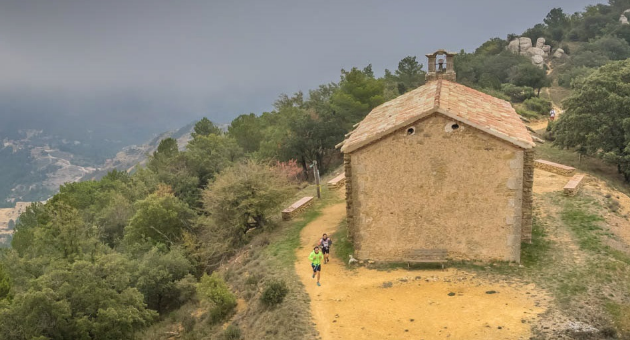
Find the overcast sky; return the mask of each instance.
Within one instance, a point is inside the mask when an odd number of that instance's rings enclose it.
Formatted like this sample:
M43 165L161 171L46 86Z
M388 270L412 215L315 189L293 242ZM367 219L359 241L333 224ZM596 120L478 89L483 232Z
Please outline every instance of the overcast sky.
M561 6L567 14L583 10L585 6L604 1L590 0L445 0L441 1L325 0L314 1L284 0L234 1L140 0L0 0L0 90L5 97L13 95L38 101L37 110L45 111L50 100L51 115L64 111L78 116L106 112L119 119L148 118L179 123L206 116L219 123L226 123L239 114L269 110L279 94L311 89L320 84L339 80L340 69L371 64L378 76L386 68L395 69L399 60L408 55L423 56L437 49L472 51L489 38L521 33L527 28L541 22L550 9Z

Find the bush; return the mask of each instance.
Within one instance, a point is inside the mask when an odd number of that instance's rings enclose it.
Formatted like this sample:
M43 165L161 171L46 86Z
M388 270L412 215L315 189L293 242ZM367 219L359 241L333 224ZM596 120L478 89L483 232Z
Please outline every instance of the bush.
M279 281L270 282L264 290L262 294L261 299L264 304L268 306L274 306L280 304L288 293L288 288L283 280Z
M512 102L522 102L525 100L535 96L535 93L533 88L525 86L518 86L511 84L501 84L501 90L505 95L509 96Z
M231 324L225 329L224 334L224 338L227 340L237 340L241 339L241 331L239 327L233 324Z
M537 113L537 114L544 115L548 113L549 113L552 108L552 106L551 102L545 99L537 97L533 97L528 99L524 101L524 104L526 109Z
M229 290L229 288L223 279L222 279L216 272L209 276L204 274L197 286L197 292L201 300L205 301L213 305L210 310L210 322L215 323L226 317L228 315L233 311L237 304L235 295Z
M558 84L563 87L567 88L571 88L571 86L574 80L583 78L588 76L595 71L595 68L590 68L582 66L580 67L574 67L565 72L561 73L558 77Z
M510 97L506 95L502 92L501 91L490 88L481 88L480 91L487 94L497 98L502 99L508 101L512 100L511 99Z

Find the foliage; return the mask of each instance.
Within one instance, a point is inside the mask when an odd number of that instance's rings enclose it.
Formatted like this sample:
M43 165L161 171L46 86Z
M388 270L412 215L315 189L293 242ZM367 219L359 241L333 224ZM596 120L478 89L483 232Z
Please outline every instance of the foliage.
M505 95L509 96L510 100L517 103L522 102L526 100L535 96L534 89L530 87L524 86L516 86L512 84L509 83L501 85L501 90Z
M509 79L511 83L517 86L525 86L530 87L538 91L538 95L542 87L546 87L550 85L550 80L547 78L545 70L538 67L530 63L526 63L524 64L520 64L511 68L509 71Z
M270 214L292 193L288 181L285 177L268 166L254 161L248 161L236 165L222 172L208 187L203 193L204 209L224 231L224 240L232 244L240 244L244 239L245 234L251 229L260 228L267 224Z
M560 118L553 131L556 137L556 144L565 147L580 147L585 149L588 154L601 156L605 160L617 165L618 171L624 175L626 181L630 180L630 60L608 63L583 80L574 85L574 92L564 103L566 112Z
M197 292L201 300L211 304L210 314L212 322L218 322L230 314L237 305L236 298L225 282L216 272L211 275L204 274L197 286Z
M552 104L549 100L537 97L533 97L524 101L524 105L527 109L537 113L537 114L541 115L545 115L549 113L552 108Z
M399 61L398 67L392 76L389 70L385 70L385 78L386 82L392 82L396 84L396 88L399 94L403 94L416 88L424 84L425 80L425 73L422 69L423 65L417 61L415 56L408 56Z
M190 220L192 219L194 213L185 203L179 200L171 192L157 192L150 195L145 199L135 203L135 208L136 212L131 219L128 226L124 231L126 242L133 243L149 242L154 244L161 243L166 244L170 246L181 240L183 231L191 228Z
M287 286L284 281L274 281L267 284L261 296L261 300L265 305L270 306L276 306L282 302L289 291Z
M564 72L558 76L558 85L567 88L571 88L574 81L579 80L588 76L596 69L582 66L580 67L575 67L568 70Z
M152 249L143 255L138 264L137 271L133 278L136 283L135 285L140 292L144 294L144 300L148 307L155 310L160 314L178 307L190 297L189 291L193 286L189 279L188 275L192 269L191 264L182 251L178 248L172 249L167 253L157 247L153 247Z
M242 337L240 328L237 325L231 324L225 329L224 334L224 338L227 340L238 340Z

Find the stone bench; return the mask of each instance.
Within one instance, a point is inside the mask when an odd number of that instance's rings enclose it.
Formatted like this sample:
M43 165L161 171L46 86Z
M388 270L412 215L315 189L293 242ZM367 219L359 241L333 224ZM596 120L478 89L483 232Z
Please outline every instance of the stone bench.
M447 260L448 251L445 249L413 249L404 251L403 256L403 260L408 263L409 268L411 263L440 263L444 270L444 264Z
M573 176L575 172L575 168L568 166L548 161L540 159L535 160L535 168L537 168L548 172L555 173L560 175L570 177L568 176Z
M291 219L303 211L311 205L313 201L313 197L308 196L301 199L294 203L290 206L282 211L282 219L286 221Z
M577 174L572 177L564 187L563 189L564 193L565 194L569 196L573 196L577 194L584 181L585 175L581 174Z
M327 182L328 188L332 190L338 189L344 186L345 184L345 174L343 173L338 176Z

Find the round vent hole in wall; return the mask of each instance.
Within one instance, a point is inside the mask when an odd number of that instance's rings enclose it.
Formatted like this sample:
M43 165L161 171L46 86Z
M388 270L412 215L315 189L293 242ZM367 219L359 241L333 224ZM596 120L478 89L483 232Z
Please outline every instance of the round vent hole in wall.
M460 127L459 126L456 122L455 124L452 124L451 127L452 130L456 130Z
M415 128L413 127L411 127L407 129L407 135L413 135L415 132Z

